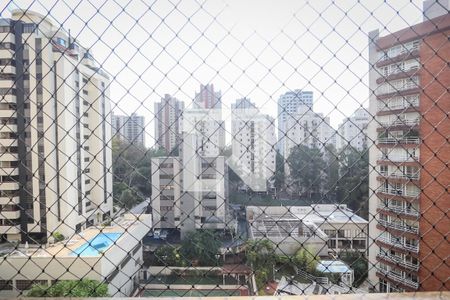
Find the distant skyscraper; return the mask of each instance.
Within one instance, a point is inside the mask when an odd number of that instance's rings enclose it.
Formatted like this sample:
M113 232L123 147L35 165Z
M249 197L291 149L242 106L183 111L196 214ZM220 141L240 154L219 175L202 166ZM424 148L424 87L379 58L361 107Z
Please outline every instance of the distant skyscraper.
M338 133L336 138L337 142L336 149L341 150L347 147L351 147L357 150L361 151L367 146L366 142L367 136L367 126L371 118L366 108L358 108L349 118L345 118L338 128Z
M184 103L178 100L170 95L166 94L161 100L161 102L155 103L155 122L156 120L155 129L155 137L157 146L166 150L166 152L169 152L180 144L181 140L180 130L182 114L184 107Z
M232 136L232 155L229 164L233 169L250 188L254 191L267 191L267 182L273 177L275 170L275 148L276 143L275 128L275 121L272 117L260 113L258 108L247 98L236 100L236 104L232 104L232 126L231 130Z
M135 143L139 144L144 145L145 141L145 119L143 116L139 116L133 113L131 116L113 115L112 117L113 137L117 137L122 140L131 143Z
M208 84L206 85L200 85L200 90L199 92L195 94L194 103L194 108L215 109L220 109L222 108L221 97L221 92L219 91L216 92L214 89L214 85L212 84Z
M285 138L286 132L290 129L286 127L286 123L289 116L297 112L299 106L303 105L307 107L308 109L312 109L313 105L313 92L311 91L293 90L295 91L289 91L282 95L280 97L278 101L278 148L280 153L284 154Z

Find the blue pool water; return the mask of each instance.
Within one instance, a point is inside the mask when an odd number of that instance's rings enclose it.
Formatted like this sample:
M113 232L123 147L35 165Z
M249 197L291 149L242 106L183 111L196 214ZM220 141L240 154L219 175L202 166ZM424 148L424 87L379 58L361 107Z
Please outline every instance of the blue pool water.
M77 255L82 256L98 256L102 252L106 251L121 235L121 233L101 233L96 236L84 244L73 251L72 255L75 256Z

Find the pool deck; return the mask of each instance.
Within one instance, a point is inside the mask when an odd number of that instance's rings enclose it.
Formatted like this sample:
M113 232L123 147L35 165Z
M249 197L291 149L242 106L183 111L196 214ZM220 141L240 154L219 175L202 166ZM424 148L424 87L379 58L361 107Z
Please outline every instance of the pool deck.
M28 249L24 248L20 248L8 255L11 257L77 257L73 255L73 251L85 244L101 233L118 233L122 235L114 242L118 242L126 231L131 232L134 226L139 226L140 222L134 219L124 217L113 222L111 226L92 226L66 240L47 246L43 245L38 248L29 247ZM101 256L99 252L96 256Z

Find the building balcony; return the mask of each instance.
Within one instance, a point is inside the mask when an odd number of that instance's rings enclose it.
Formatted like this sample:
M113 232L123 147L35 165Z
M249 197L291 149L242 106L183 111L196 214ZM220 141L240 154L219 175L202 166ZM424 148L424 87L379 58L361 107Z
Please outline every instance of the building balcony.
M415 290L419 288L419 283L398 275L390 271L386 271L378 269L377 273L376 273L378 277L387 279L394 282L395 283L400 286L404 286Z
M419 245L415 246L415 245L402 244L394 240L390 240L386 238L382 237L380 237L376 239L376 241L386 245L389 250L391 248L401 250L409 253L413 253L418 254L419 250Z
M406 261L398 257L386 254L378 254L377 257L377 259L388 262L395 265L399 265L400 266L417 272L419 268L420 265L418 264L416 265Z
M419 233L419 228L417 227L401 224L390 222L383 220L378 220L378 224L386 228L389 228L401 231L410 233L417 234Z
M394 73L394 72L382 75L376 80L377 84L380 84L387 81L400 79L404 78L408 78L415 75L418 75L419 66L415 65L407 69L402 70L398 70L398 71Z
M17 147L18 145L17 139L5 138L0 138L0 146L9 147Z
M17 132L17 125L13 124L7 124L3 125L0 125L0 132Z
M20 199L19 196L10 196L12 197L1 196L0 199L0 205L14 205L19 204Z
M19 183L17 182L0 182L0 190L18 190L19 188Z
M20 227L19 225L14 226L0 225L0 234L19 234L21 232Z
M377 131L384 131L388 129L394 129L406 127L406 128L411 129L417 127L419 124L419 119L414 119L410 120L404 119L406 120L397 120L389 122L379 122L379 127L378 125Z
M378 144L388 145L409 144L419 144L420 142L420 138L418 137L409 137L397 138L393 138L387 137L389 138L377 138Z
M19 219L20 217L20 210L16 210L10 211L0 210L0 219Z
M4 110L0 110L0 118L16 118L16 110L12 109L8 109Z
M418 173L412 174L396 173L394 172L389 174L387 173L380 173L379 176L384 178L393 179L397 179L414 180L418 180L420 176L420 174ZM385 159L388 160L390 159ZM407 160L402 160L405 161Z
M6 94L8 95L0 95L0 103L16 103L16 95Z
M17 168L8 168L2 167L4 168L0 168L0 176L14 176L19 175L19 169Z
M378 68L395 63L417 58L420 56L419 51L420 50L415 49L411 51L406 51L394 57L388 57L381 59L376 63L376 67Z
M414 217L418 217L420 216L420 212L417 210L409 208L405 208L398 206L388 206L381 204L379 206L378 204L378 209L381 210L394 213L397 214L405 215Z
M6 74L15 74L16 72L16 68L15 66L7 65L5 66L0 66L0 72Z
M0 153L0 161L18 161L18 154L16 153L12 153L6 152L4 153Z
M397 163L410 162L417 162L419 161L419 157L418 156L406 155L381 155L378 157L378 161L397 162Z
M422 91L421 90L420 88L416 86L411 86L413 87L408 87L404 89L400 89L394 90L395 91L389 90L385 91L381 90L376 93L376 96L378 100L383 100L391 98L397 96L406 96L418 94Z
M420 194L420 192L418 191L414 192L412 191L408 191L406 192L402 190L388 189L382 187L377 190L377 193L379 193L382 195L390 196L394 196L402 198L409 198L412 200L414 200L418 198Z

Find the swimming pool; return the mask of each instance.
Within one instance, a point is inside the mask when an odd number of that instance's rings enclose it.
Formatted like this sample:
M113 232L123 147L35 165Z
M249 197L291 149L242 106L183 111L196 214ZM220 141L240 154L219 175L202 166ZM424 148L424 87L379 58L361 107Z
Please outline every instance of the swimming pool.
M106 251L121 235L121 233L101 233L96 236L84 244L73 251L72 256L98 256L102 252Z

